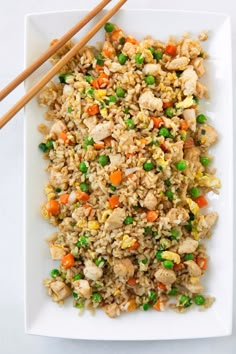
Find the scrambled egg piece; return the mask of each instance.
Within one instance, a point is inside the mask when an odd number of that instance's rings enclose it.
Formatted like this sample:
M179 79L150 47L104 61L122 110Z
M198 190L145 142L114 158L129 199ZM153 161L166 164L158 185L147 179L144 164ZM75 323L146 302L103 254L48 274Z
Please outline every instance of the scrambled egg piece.
M100 110L100 114L101 114L103 118L107 118L108 116L108 112L106 108L104 108Z
M199 207L197 203L195 202L190 198L186 198L186 201L189 207L191 212L195 215L199 212Z
M177 253L169 251L163 251L162 254L162 256L164 259L173 261L177 264L181 263L180 262L180 257Z
M99 89L95 91L95 97L98 101L99 100L103 99L104 96L106 96L106 90L102 89Z
M55 198L56 194L55 195L54 188L49 184L48 184L44 186L44 190L48 200L50 200L54 198Z
M193 96L188 96L181 102L176 103L176 108L182 108L184 109L190 107L194 104Z
M201 187L208 187L219 188L221 187L221 183L219 179L217 177L206 174L198 179L198 182Z
M91 230L98 230L100 227L100 225L98 221L94 220L90 221L88 221L88 228Z
M123 238L121 244L121 248L124 249L129 248L129 247L133 246L136 241L136 239L132 238L128 235L123 235Z

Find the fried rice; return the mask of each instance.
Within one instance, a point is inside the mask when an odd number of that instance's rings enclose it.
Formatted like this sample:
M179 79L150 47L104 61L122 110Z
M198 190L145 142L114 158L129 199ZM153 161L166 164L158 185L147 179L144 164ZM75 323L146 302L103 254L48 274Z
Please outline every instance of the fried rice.
M213 158L208 150L217 140L217 131L207 122L207 118L200 110L199 101L208 95L207 87L199 80L205 73L204 61L208 59L200 41L185 35L180 39L170 37L167 43L148 37L139 41L127 35L116 25L109 23L105 26L105 41L97 47L86 46L59 72L59 80L50 83L39 95L39 104L48 108L45 117L47 123L39 124L39 130L45 136L39 146L47 162L49 181L45 188L46 200L41 209L43 217L57 229L47 240L52 260L60 261L59 267L51 270L50 277L44 280L44 284L53 300L62 304L66 298L71 298L74 306L80 310L101 308L112 318L137 309L163 311L170 308L181 312L196 305L204 309L212 304L214 298L205 294L201 279L205 272L209 261L204 244L204 239L210 237L218 216L216 212L207 212L208 192L217 193L220 183L211 164ZM55 64L74 44L70 42L50 59ZM198 39L207 40L207 34L202 32Z

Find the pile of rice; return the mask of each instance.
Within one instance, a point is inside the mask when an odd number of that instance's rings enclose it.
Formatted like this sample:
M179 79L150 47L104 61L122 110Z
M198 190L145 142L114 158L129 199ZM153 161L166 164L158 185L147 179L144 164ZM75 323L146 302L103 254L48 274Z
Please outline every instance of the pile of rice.
M217 133L200 111L199 100L207 96L207 88L198 80L205 73L204 62L207 57L199 41L207 39L207 33L201 33L198 41L185 36L180 40L171 37L167 43L148 37L140 41L128 36L118 26L108 23L106 27L105 40L101 47L85 47L62 69L57 82L53 82L42 91L39 97L39 104L48 108L45 118L48 124L39 124L39 130L45 136L39 146L48 162L49 183L44 187L47 199L42 207L42 216L58 228L48 239L50 253L53 260L60 261L59 269L51 269L51 277L43 281L53 300L61 304L69 296L76 308L103 309L108 316L117 317L123 312L130 312L139 309L146 311L152 308L160 312L170 308L181 312L195 304L201 308L210 307L214 298L202 294L204 290L201 279L207 269L208 257L202 241L211 235L211 230L217 219L216 212L207 213L204 207L207 203L206 194L211 191L217 192L220 182L210 164L213 158L208 151L209 147L217 141ZM69 43L52 57L52 63L56 62L74 45Z

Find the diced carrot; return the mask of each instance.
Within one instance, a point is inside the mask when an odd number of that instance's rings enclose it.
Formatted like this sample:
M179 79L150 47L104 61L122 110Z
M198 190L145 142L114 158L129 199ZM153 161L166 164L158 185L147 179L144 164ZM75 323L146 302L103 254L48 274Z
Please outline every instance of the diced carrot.
M127 282L127 284L131 286L135 286L136 284L136 278L132 277L130 277Z
M208 201L206 200L204 196L200 196L194 199L194 201L198 204L199 208L202 208L208 205Z
M163 109L165 109L171 107L173 105L172 102L168 101L164 101L163 104Z
M166 54L170 55L171 56L175 56L177 51L177 49L176 45L170 44L168 44L165 49Z
M127 158L134 156L135 154L136 153L132 153L128 152L127 154L126 152L126 157L129 157Z
M91 205L87 204L85 204L84 207L86 210L86 215L89 216L90 216L91 213L93 209Z
M160 281L157 286L158 288L162 290L166 290L166 288L165 284L161 283Z
M100 88L99 85L98 79L91 81L91 85L96 89L99 89Z
M152 120L155 128L159 128L160 126L163 122L163 120L159 117L151 117Z
M128 302L128 307L127 311L130 312L134 311L135 310L137 306L135 300L134 299L130 299Z
M163 152L167 152L168 150L165 145L165 144L162 143L160 146Z
M180 122L180 128L183 130L188 130L189 126L186 120L185 119L181 119Z
M116 207L118 207L120 204L119 197L120 196L114 195L110 197L109 200L110 207L113 209Z
M60 210L60 206L58 201L53 199L52 199L47 203L46 208L49 213L53 215L57 215L58 214Z
M111 57L112 56L112 52L111 51L107 49L103 49L102 52L103 56L107 57Z
M136 45L134 44L137 44L137 40L134 38L130 36L126 38L125 41L126 42Z
M68 269L74 266L75 265L75 261L74 256L70 253L68 254L61 259L62 266L66 269Z
M147 143L147 139L143 138L141 140L140 138L140 143L144 145L148 144Z
M130 251L135 250L137 250L139 248L140 244L137 240L133 245L129 247L129 249Z
M76 192L76 196L78 200L83 201L87 201L89 198L89 194L80 190L77 190Z
M184 269L184 265L182 263L176 264L178 263L175 263L173 269L175 271L179 271Z
M186 149L191 148L195 146L194 141L192 137L187 138L184 142L184 149Z
M90 116L97 114L98 112L99 114L99 108L98 104L94 104L89 106L88 105L87 112Z
M99 88L106 88L109 82L109 76L104 73L101 73L98 78L98 82Z
M111 145L111 141L113 140L111 136L108 137L107 136L104 140L103 138L106 147L110 147Z
M122 174L120 170L117 170L113 172L110 175L110 180L112 184L113 185L117 185L121 183L122 179Z
M60 132L59 137L59 139L63 141L65 144L68 140L68 136L66 132Z
M121 39L122 35L122 30L120 29L116 29L118 30L114 30L111 34L111 40L114 41L118 41L120 37Z
M158 311L163 311L166 303L165 301L158 299L154 305L153 306L154 309Z
M152 222L153 222L158 218L158 214L155 210L151 210L147 212L146 215L147 221Z
M96 64L95 69L95 70L99 71L104 69L104 67L98 64Z
M126 177L130 179L131 178L134 176L134 173L131 173L126 176Z
M101 142L97 143L93 143L95 144L93 145L96 150L100 150L103 149L105 144L103 143L105 142Z
M201 257L197 257L197 263L202 270L206 270L207 266L207 259Z
M70 194L62 194L61 196L60 194L59 200L61 204L67 204L68 203L69 195Z

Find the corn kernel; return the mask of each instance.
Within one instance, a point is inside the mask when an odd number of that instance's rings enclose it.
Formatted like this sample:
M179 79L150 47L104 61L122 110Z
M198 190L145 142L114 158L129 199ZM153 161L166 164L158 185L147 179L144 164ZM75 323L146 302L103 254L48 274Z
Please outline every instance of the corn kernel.
M136 239L132 238L128 235L123 235L123 238L121 244L121 248L124 249L129 248L129 247L133 246L136 241Z
M95 91L95 98L98 100L102 99L105 95L106 97L106 90L100 89L99 89Z
M186 198L186 201L189 207L191 212L195 215L199 212L199 207L197 203L195 202L190 198Z
M101 114L103 118L107 118L108 116L108 112L106 108L104 108L100 110L100 114Z
M98 222L99 221L93 220L92 221L88 221L88 228L91 230L97 230L101 227L100 226Z

